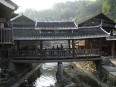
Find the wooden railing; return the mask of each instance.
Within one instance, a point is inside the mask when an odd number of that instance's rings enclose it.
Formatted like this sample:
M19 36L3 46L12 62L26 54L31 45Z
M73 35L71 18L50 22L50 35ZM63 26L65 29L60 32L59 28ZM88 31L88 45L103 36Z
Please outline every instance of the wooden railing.
M100 55L100 50L98 49L80 49L78 50L79 49L75 50L75 55L80 56L96 56Z
M12 34L11 31L12 33L11 28L0 28L0 44L12 44Z
M73 52L73 49L68 50L70 49L63 49L57 50L53 49L55 50L51 49L45 49L41 50L37 49L39 50L16 50L18 51L15 50L14 54L14 58L33 58L31 59L36 58L57 58L55 57L60 58L65 58L66 56L66 58L81 57L89 57L96 56L100 56L100 52L99 49L75 49Z

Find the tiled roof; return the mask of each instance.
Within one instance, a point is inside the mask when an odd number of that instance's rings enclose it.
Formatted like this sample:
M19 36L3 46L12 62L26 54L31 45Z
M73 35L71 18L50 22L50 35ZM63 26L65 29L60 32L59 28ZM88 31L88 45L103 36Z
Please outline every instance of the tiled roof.
M106 37L108 35L107 32L105 32L102 28L98 27L93 27L95 28L80 28L76 30L73 31L73 34L72 32L68 33L63 32L63 33L58 32L56 33L40 33L40 31L39 30L31 29L15 29L14 31L14 35L13 33L14 37L15 40L21 39L19 40L24 39L30 40L29 39L29 38L40 39L46 39L44 38L51 39L68 39L66 38L71 39L78 39L91 38L95 38Z
M14 17L16 18L11 19L12 26L15 27L25 28L26 27L35 27L35 21L34 21L31 19L23 15L19 15L19 16Z
M12 19L11 18L11 22L34 22L34 23L36 22L31 19L27 17L22 14L23 15L19 15Z
M23 15L20 15L12 19L11 20L13 27L18 27L22 28L29 27L34 27L38 29L38 28L41 29L39 28L44 29L56 29L56 28L60 29L58 28L62 29L63 27L63 29L67 28L71 28L69 29L73 28L77 28L77 24L76 26L75 22L37 22L35 27L35 21L34 21L27 17Z
M35 27L42 28L69 28L76 27L76 24L73 22L37 22L37 26Z
M40 34L39 30L31 29L15 29L13 30L14 32L14 36L17 37L28 37L39 36Z
M84 28L80 28L76 31L74 32L77 33L81 36L89 36L87 37L92 36L93 36L94 39L94 36L105 36L109 34L105 31L105 30L100 27L87 27L89 28L85 27L86 28L82 27Z
M17 24L12 24L13 28L15 29L19 28L18 29L28 28L26 29L30 28L28 29L33 28L35 28L35 23L31 23L30 22L26 23L21 23L19 24L15 23Z
M114 29L115 29L115 25L116 23L112 20L102 13L97 13L99 14L96 14L91 17L90 17L79 23L78 24L79 28L80 27L86 26L84 27L89 26L94 26L101 25L103 29L106 29L104 30L110 33L111 30Z
M88 19L83 20L77 24L79 24L79 25L85 22L94 18L97 19L101 19L106 21L113 22L113 23L115 22L102 13L96 13L98 14L94 14L94 15L87 18Z
M103 13L100 13L95 16L93 17L99 19L100 19L111 22L115 22L112 20Z

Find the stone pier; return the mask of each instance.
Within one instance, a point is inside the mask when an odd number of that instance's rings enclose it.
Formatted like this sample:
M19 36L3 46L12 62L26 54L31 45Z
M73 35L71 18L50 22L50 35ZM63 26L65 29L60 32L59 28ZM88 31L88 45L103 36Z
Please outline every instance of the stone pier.
M56 76L57 82L62 82L63 78L63 66L62 62L58 62L58 66Z

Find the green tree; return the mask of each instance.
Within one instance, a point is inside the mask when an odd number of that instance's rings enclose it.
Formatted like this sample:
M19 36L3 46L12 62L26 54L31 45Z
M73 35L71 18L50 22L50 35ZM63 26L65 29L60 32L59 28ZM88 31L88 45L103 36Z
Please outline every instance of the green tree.
M101 12L105 13L108 17L115 21L116 21L116 0L98 0L94 1L86 0L79 0L77 1L68 1L65 3L58 3L53 6L53 8L45 10L39 11L34 10L32 9L28 9L23 12L23 14L27 16L36 21L52 21L67 20L74 19L76 16L76 21L78 22L84 20L89 17L96 13Z

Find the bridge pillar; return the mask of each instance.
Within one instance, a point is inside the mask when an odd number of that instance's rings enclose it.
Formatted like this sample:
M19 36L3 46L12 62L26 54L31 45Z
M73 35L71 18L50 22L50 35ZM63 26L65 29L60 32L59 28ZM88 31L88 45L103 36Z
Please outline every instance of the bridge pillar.
M58 62L58 66L57 70L56 75L57 82L62 82L63 78L63 66L62 62Z

